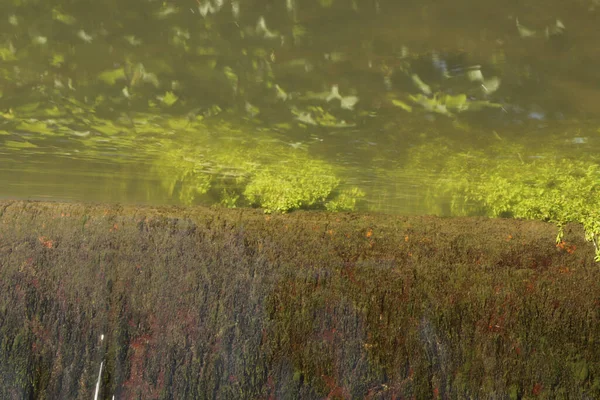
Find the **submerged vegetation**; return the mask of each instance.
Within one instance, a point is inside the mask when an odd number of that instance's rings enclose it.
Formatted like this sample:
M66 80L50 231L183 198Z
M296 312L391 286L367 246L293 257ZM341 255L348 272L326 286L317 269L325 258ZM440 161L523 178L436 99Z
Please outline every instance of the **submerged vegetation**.
M269 212L286 212L301 208L336 210L415 211L402 207L404 187L396 189L396 198L385 193L396 182L377 176L404 176L398 186L427 185L431 167L412 160L424 143L414 138L423 133L461 143L492 136L488 127L477 128L477 118L507 122L515 130L522 121L550 121L570 112L563 99L573 98L557 89L554 96L547 96L544 88L559 88L552 77L543 74L548 64L523 56L524 49L570 45L571 21L555 16L541 22L528 8L492 17L500 22L475 44L448 46L443 39L433 44L416 26L387 19L386 14L402 19L424 18L436 32L445 32L445 19L424 4L400 5L392 1L371 2L343 0L302 3L287 0L263 7L231 1L197 1L187 6L141 0L82 9L74 4L58 0L42 4L36 0L6 2L1 8L8 21L0 30L0 144L17 165L28 165L31 157L72 158L84 166L91 161L128 166L144 163L149 179L159 179L166 197L181 204L222 204L229 207L258 206ZM570 175L566 163L543 170L540 163L521 163L521 184L505 176L518 176L492 159L489 170L484 166L491 154L475 147L471 149L481 161L476 172L460 170L462 155L435 173L443 173L441 192L453 199L452 215L462 215L460 196L466 198L465 207L485 207L487 215L539 218L561 225L570 220L584 223L589 239L597 241L597 219L585 190L590 188L596 172L589 172L588 181L570 180L549 181L544 174L555 169L557 174ZM351 16L365 18L360 24L325 26L319 21L342 21ZM564 61L567 66L583 64L584 55L572 51ZM510 193L544 191L535 201ZM594 93L574 91L580 105ZM476 37L470 26L458 31L465 37ZM587 160L575 161L574 170L586 170ZM509 180L502 195L495 178ZM593 11L580 3L576 12L586 15ZM535 93L532 98L520 98L519 90ZM569 191L570 206L557 195ZM457 9L470 10L472 5L459 1ZM426 171L426 176L405 174L412 170ZM435 213L438 204L418 212ZM152 194L144 194L146 202L153 202Z
M190 205L204 198L204 203L216 202L231 207L256 205L268 212L286 212L297 209L317 208L340 211L351 211L356 209L356 201L365 195L359 188L340 188L340 169L324 161L312 158L304 149L295 147L265 130L255 126L245 127L254 130L253 134L225 122L215 124L193 123L177 135L186 134L183 145L173 142L165 146L156 163L156 169L171 194L178 195L183 204Z
M182 204L222 204L229 207L258 206L269 212L286 212L298 209L326 209L332 211L350 211L363 208L361 200L369 197L369 191L345 181L356 172L311 156L305 143L290 143L283 134L246 120L235 123L222 118L191 114L181 117L132 111L114 122L94 116L94 107L74 100L61 102L61 107L46 108L41 104L15 108L4 114L5 128L26 131L36 136L5 141L5 147L32 154L46 151L53 140L75 140L78 145L67 154L85 159L114 160L114 151L128 152L121 162L152 161L153 169L170 196L177 197ZM561 243L563 226L571 221L584 225L586 239L594 244L599 261L600 209L600 174L597 160L591 155L557 150L554 139L534 151L516 142L511 143L498 137L489 147L465 149L450 139L426 139L410 150L406 164L393 166L398 172L415 176L437 176L434 180L422 179L421 183L430 187L429 212L450 215L482 215L534 219L552 222L558 226L557 244ZM449 202L447 210L440 209L440 203ZM453 105L450 110L461 108Z
M549 154L534 161L524 162L504 161L493 164L487 163L477 167L472 160L466 161L465 157L472 157L477 155L458 154L448 164L448 176L463 176L463 181L445 181L448 190L453 190L454 206L462 202L463 209L460 213L464 212L464 205L476 203L483 207L491 217L505 217L537 219L554 223L558 226L557 244L562 241L563 228L567 223L574 222L582 224L585 230L585 238L594 244L596 251L596 259L600 262L600 168L598 164L577 160L556 159Z
M324 203L339 183L338 179L333 175L333 168L322 162L307 160L298 160L298 156L294 156L275 164L263 167L252 178L244 190L244 195L252 203L258 204L268 212L278 211L284 212L294 209L311 207L318 203Z
M52 139L76 139L78 145L70 154L81 158L114 160L112 149L131 150L122 162L134 162L141 159L153 161L153 169L170 195L177 197L183 205L220 203L229 207L258 206L269 212L286 212L303 208L349 211L361 208L360 200L369 196L369 191L343 181L355 172L310 156L306 145L287 142L285 136L277 132L243 120L236 124L222 119L190 115L183 117L156 115L138 112L116 121L105 120L97 117L73 118L91 111L89 106L72 100L64 103L62 108L45 109L42 105L16 108L3 116L8 126L38 134L28 140L6 141L5 145L25 153L45 152ZM399 173L438 177L432 180L423 179L421 183L429 186L431 212L449 215L476 215L536 219L555 223L558 227L557 243L561 243L562 227L569 222L581 223L585 229L586 239L594 244L599 261L600 207L600 174L597 160L590 155L569 153L563 148L560 154L549 140L545 147L538 146L535 152L515 142L511 144L499 137L486 148L458 148L457 143L448 139L424 140L422 144L411 149L405 164L394 166ZM448 210L440 209L439 204L449 201Z
M449 212L453 215L486 215L492 217L535 219L555 223L558 229L556 241L559 246L563 238L563 227L572 222L583 225L586 240L593 243L596 253L596 261L600 261L600 165L597 159L591 156L575 159L547 150L533 154L520 145L507 145L502 139L489 149L454 152L442 143L430 144L415 150L412 166L423 167L422 162L433 162L429 165L440 178L430 183L430 195L434 200L449 199Z

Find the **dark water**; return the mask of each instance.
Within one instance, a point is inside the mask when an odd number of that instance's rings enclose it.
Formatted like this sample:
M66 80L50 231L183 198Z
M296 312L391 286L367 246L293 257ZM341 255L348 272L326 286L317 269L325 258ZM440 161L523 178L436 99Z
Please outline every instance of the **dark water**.
M522 162L539 158L579 158L597 164L600 145L599 113L600 95L600 5L595 0L514 2L432 1L417 2L340 0L218 1L40 1L12 0L0 4L0 197L9 197L161 204L220 203L231 206L250 202L245 188L264 177L264 171L294 171L301 175L337 178L336 191L355 190L365 194L358 208L398 213L444 213L443 196L434 197L437 181L444 178L444 159L462 151Z

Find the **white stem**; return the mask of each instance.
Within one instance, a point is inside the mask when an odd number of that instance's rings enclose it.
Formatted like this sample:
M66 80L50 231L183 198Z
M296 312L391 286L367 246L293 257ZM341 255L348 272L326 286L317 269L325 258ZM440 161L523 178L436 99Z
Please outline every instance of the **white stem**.
M97 400L98 398L99 392L99 388L101 376L103 364L103 362L101 362L100 368L99 375L96 387L95 393L94 400Z

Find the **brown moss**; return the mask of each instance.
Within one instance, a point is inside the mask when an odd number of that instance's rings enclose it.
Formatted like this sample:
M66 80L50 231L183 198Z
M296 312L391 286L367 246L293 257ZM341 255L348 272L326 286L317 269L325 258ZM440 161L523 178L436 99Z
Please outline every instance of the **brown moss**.
M133 398L375 398L447 398L531 395L533 390L552 397L568 392L580 396L600 396L599 353L600 272L593 262L593 248L582 240L578 227L569 227L563 246L554 246L555 228L549 224L513 220L465 219L301 212L267 216L255 210L154 208L8 201L0 205L0 398L90 398L101 361L106 362L101 388L104 397Z

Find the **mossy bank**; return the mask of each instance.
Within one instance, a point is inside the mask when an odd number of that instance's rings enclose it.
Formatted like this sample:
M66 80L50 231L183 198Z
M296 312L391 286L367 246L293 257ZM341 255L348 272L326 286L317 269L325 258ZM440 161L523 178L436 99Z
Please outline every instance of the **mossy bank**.
M103 362L99 398L139 399L266 398L594 398L600 396L600 275L592 244L585 241L582 227L567 224L560 246L555 246L556 226L546 222L477 218L392 217L385 215L296 212L285 215L265 215L259 210L212 208L161 208L5 201L0 206L0 399L91 398Z

